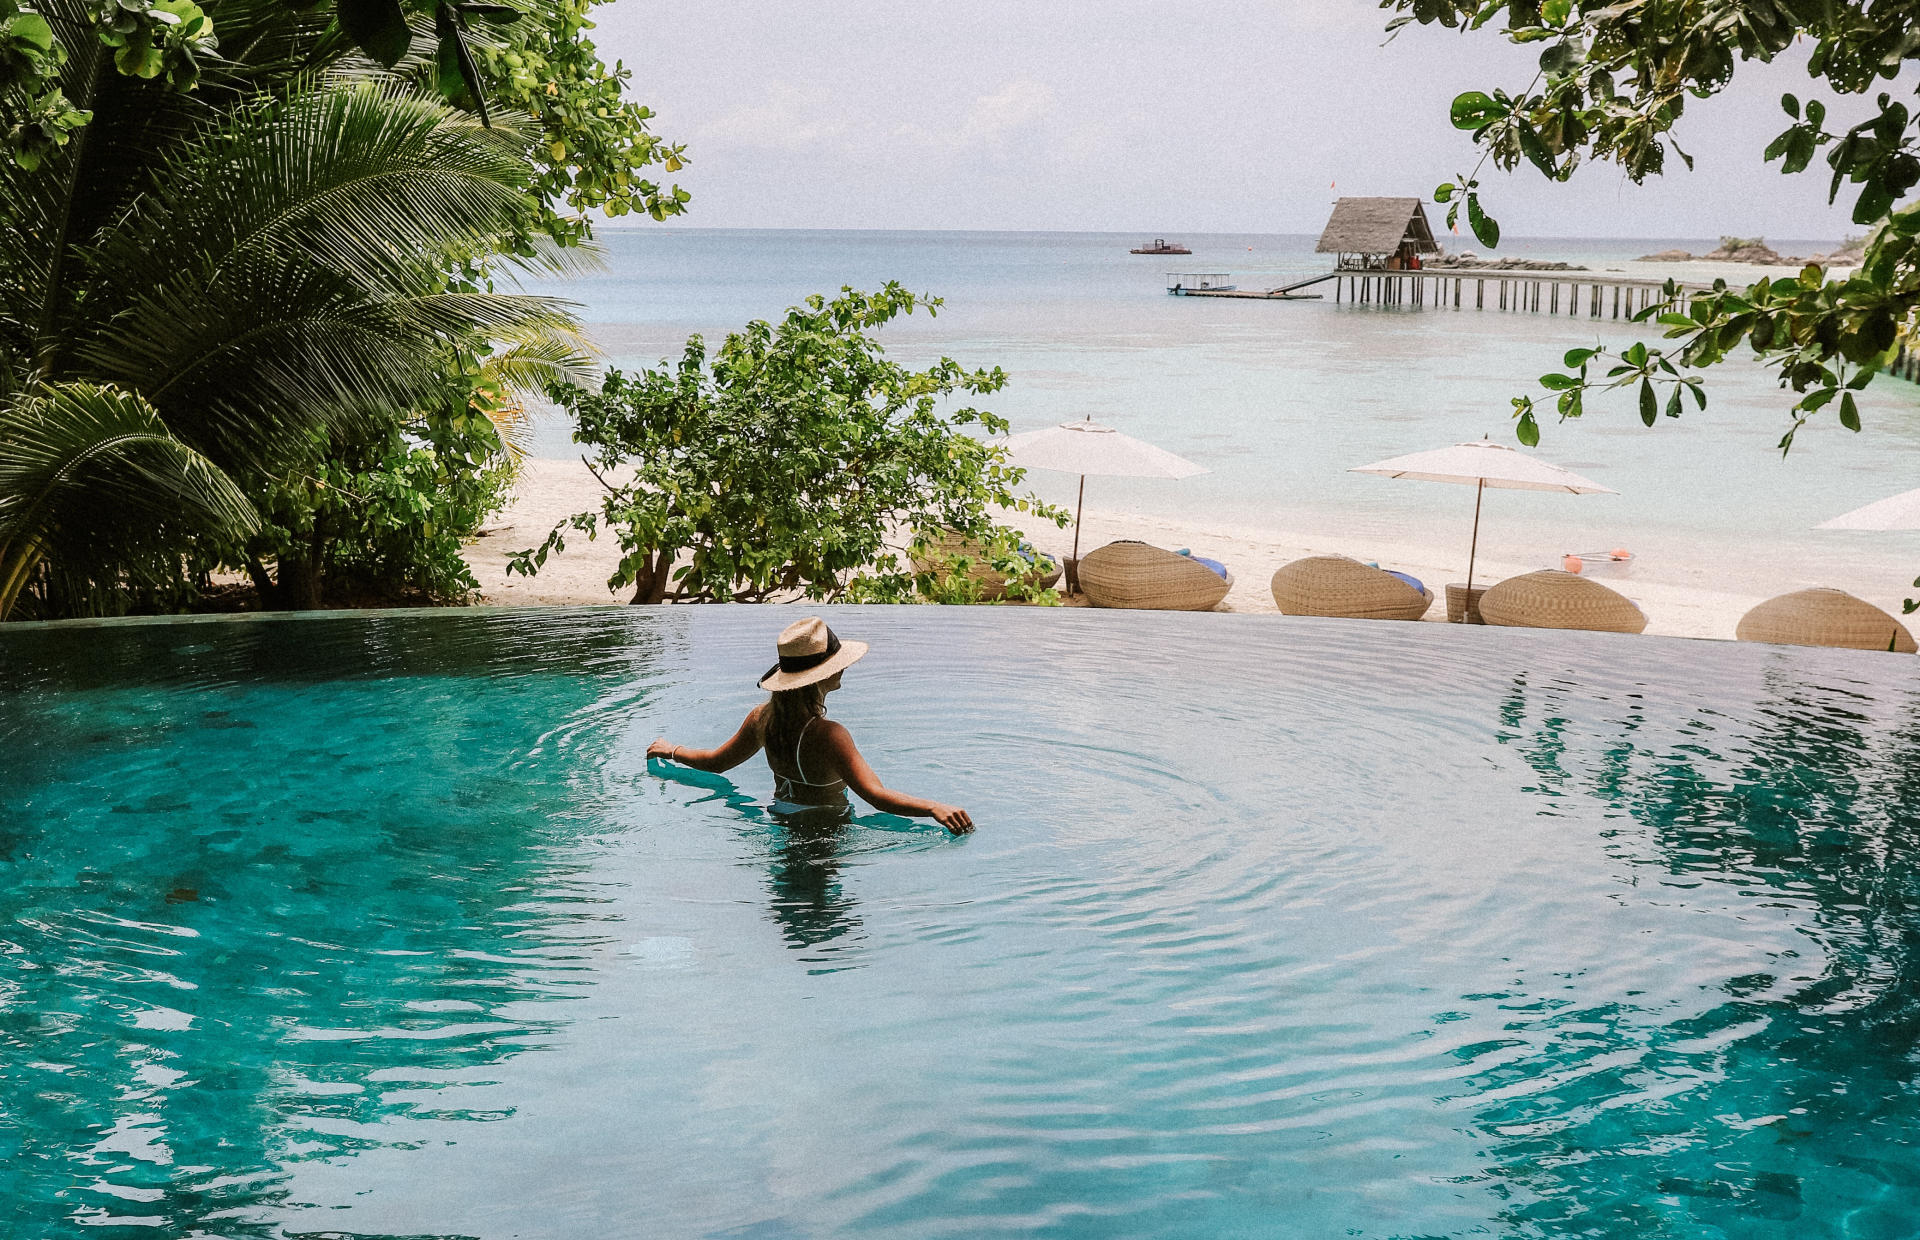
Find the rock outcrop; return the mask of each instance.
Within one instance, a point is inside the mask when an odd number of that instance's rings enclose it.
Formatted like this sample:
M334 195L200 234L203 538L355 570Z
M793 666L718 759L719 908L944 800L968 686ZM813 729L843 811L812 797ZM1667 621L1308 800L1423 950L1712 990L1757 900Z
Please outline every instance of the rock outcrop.
M1722 237L1720 247L1708 253L1696 255L1684 250L1674 249L1642 256L1637 262L1681 262L1700 261L1737 263L1753 265L1800 267L1812 262L1827 266L1847 266L1859 263L1859 242L1851 240L1832 254L1807 257L1783 256L1766 244L1763 238Z
M1484 259L1469 251L1454 255L1441 255L1427 262L1428 269L1540 272L1561 271L1585 271L1586 267L1556 261L1518 258Z

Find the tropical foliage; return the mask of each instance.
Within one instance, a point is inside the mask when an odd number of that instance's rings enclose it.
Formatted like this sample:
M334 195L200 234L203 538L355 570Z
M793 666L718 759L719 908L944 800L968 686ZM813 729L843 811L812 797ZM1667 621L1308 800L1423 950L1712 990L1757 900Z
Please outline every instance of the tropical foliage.
M1537 74L1519 93L1470 91L1453 100L1452 119L1500 169L1529 165L1561 182L1587 157L1616 161L1635 182L1664 171L1668 152L1692 167L1674 132L1689 98L1706 99L1727 87L1740 61L1767 62L1797 44L1811 45L1806 67L1814 88L1842 96L1875 96L1859 122L1830 132L1827 103L1789 93L1780 100L1788 125L1763 152L1787 174L1802 173L1823 150L1829 201L1850 199L1852 221L1869 229L1863 258L1846 279L1834 279L1816 263L1789 277L1733 288L1717 280L1711 293L1688 297L1683 311L1676 286L1636 318L1662 326L1668 345L1573 350L1540 381L1560 418L1580 417L1594 392L1633 389L1644 424L1682 415L1684 395L1704 409L1707 389L1697 372L1746 347L1794 394L1779 446L1784 454L1810 418L1828 410L1850 431L1862 428L1857 397L1914 329L1920 302L1920 203L1897 206L1920 182L1920 113L1895 96L1920 52L1920 0L1380 0L1382 8L1398 11L1389 30L1417 21L1474 31L1497 23L1510 42L1540 46ZM1434 191L1453 224L1463 208L1478 240L1497 246L1500 228L1481 202L1477 168ZM1541 437L1534 395L1514 398L1518 439L1531 446Z
M236 59L259 73L379 66L405 75L487 120L488 101L531 120L542 152L537 180L544 231L561 240L580 240L587 233L584 212L600 208L615 216L641 210L658 219L685 209L686 191L653 183L641 171L654 163L677 172L685 156L681 146L661 142L648 128L651 110L622 96L631 74L620 64L603 64L586 34L595 0L517 0L512 4L459 0L292 0L227 0L202 6L182 0L0 0L0 149L28 168L70 141L95 118L100 75L115 74L182 92L194 89L204 69L230 84ZM76 81L74 62L87 66Z
M675 212L685 196L634 178L635 167L679 157L645 131L646 111L619 99L624 72L602 65L576 36L586 25L584 0L527 4L528 21L499 6L466 6L510 34L461 40L496 99L492 117L465 112L422 88L437 82L432 43L410 37L391 74L357 53L328 14L265 0L164 0L150 8L120 4L127 16L107 21L95 4L44 4L0 21L38 60L0 40L0 102L17 130L52 91L81 119L63 131L15 141L0 175L0 357L0 614L68 614L170 604L215 565L243 566L276 604L316 606L327 567L358 576L373 566L397 582L444 594L472 586L451 542L497 501L509 456L493 422L515 408L508 392L579 374L583 350L563 306L492 289L496 269L566 270L588 206ZM523 108L527 69L547 76L538 113Z
M966 370L948 358L918 372L892 362L869 333L917 307L935 314L940 303L890 284L875 294L847 289L830 301L816 294L775 325L755 320L710 356L701 337L690 338L678 367L607 375L598 392L561 384L551 395L577 419L576 440L592 447L591 464L607 491L599 510L577 514L555 528L542 545L516 554L510 570L531 575L575 533L614 532L624 553L608 588L633 588L632 601L758 601L774 595L903 602L929 581L916 578L913 561L949 530L976 540L987 556L1015 556L1019 536L991 520L996 505L1064 522L1065 514L1014 492L1022 473L1006 464L1002 451L963 430L1005 431L1005 420L970 405L944 410L949 397L990 395L1007 381L1002 370Z
M1519 93L1470 91L1453 101L1452 118L1497 166L1510 170L1524 163L1561 182L1586 158L1612 160L1636 182L1666 169L1668 154L1692 166L1675 133L1689 98L1707 98L1724 89L1741 61L1769 61L1799 41L1812 45L1806 68L1815 85L1846 97L1897 82L1920 51L1920 2L1909 0L1688 0L1382 0L1382 7L1400 11L1390 29L1418 20L1474 31L1497 23L1511 42L1540 46L1537 74ZM1894 208L1920 181L1920 137L1914 113L1890 93L1878 93L1868 118L1837 133L1827 131L1827 105L1788 94L1781 100L1789 125L1763 154L1787 173L1800 173L1825 149L1830 201L1848 196L1854 221L1872 229L1862 264L1848 279L1836 281L1814 264L1792 277L1731 289L1721 282L1679 314L1673 293L1639 317L1666 327L1667 347L1577 351L1544 383L1560 417L1578 417L1595 389L1634 388L1644 422L1681 414L1684 394L1704 406L1706 388L1688 370L1711 366L1745 344L1796 394L1780 444L1784 452L1810 416L1830 408L1850 430L1860 426L1855 394L1889 358L1920 304L1920 207ZM1498 244L1498 226L1481 202L1477 170L1435 190L1454 222L1463 207L1475 235L1488 246ZM1536 443L1539 433L1533 397L1515 400L1521 440Z

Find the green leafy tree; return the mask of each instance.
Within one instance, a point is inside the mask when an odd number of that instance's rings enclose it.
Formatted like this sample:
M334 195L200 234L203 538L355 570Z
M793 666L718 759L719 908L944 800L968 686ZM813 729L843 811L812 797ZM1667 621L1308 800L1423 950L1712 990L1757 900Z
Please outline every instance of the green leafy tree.
M241 103L202 124L151 130L145 155L127 148L108 167L89 169L75 143L31 171L17 165L0 173L0 196L12 227L0 234L0 619L27 593L41 615L94 610L103 592L182 572L192 536L226 544L260 531L255 504L233 502L232 489L256 501L278 478L327 466L319 445L383 442L389 427L442 400L451 351L478 337L565 338L573 322L556 303L468 287L447 277L458 264L513 244L535 213L523 135L489 128L401 88L364 83ZM152 520L171 504L178 519ZM114 131L90 128L89 143Z
M241 542L211 550L213 561L244 566L265 606L272 607L463 600L480 588L462 554L464 543L506 502L528 426L516 390L579 376L582 359L566 343L538 337L487 358L465 349L449 359L438 400L405 419L378 420L368 434L316 444L316 465L297 468L270 483L259 498L262 527Z
M626 70L601 63L588 40L590 0L520 0L515 4L286 3L282 0L52 0L10 8L0 3L0 202L13 229L0 246L0 455L18 452L17 487L0 488L0 613L60 614L179 605L215 561L245 566L278 605L317 606L330 567L353 579L371 563L385 563L397 583L459 594L471 581L447 547L480 519L466 498L497 500L501 461L433 441L448 369L504 339L524 371L534 349L578 362L581 348L559 306L494 294L492 276L502 262L554 271L578 265L560 250L587 238L587 211L677 213L687 197L640 174L651 163L678 169L681 152L648 132L649 111L623 97ZM98 488L146 485L168 460L183 472L154 495L214 480L250 501L236 507L225 493L109 537L92 517L135 506ZM337 504L325 481L352 481L392 503ZM110 431L129 400L145 403L138 436ZM478 115L478 126L416 94L438 92ZM118 451L143 453L141 468L103 471L102 462ZM391 491L430 484L463 498ZM566 369L522 376L536 391ZM151 449L159 433L178 440L179 453ZM96 395L103 401L91 419L72 412Z
M1470 91L1453 100L1451 117L1498 167L1511 170L1526 162L1551 179L1565 181L1584 158L1614 161L1636 182L1665 170L1668 153L1692 166L1675 133L1689 99L1706 99L1726 88L1741 61L1769 61L1797 43L1812 44L1806 70L1815 87L1840 96L1873 96L1872 114L1858 124L1831 133L1826 103L1787 94L1781 100L1789 125L1762 154L1789 174L1802 173L1823 150L1830 202L1850 198L1852 221L1869 229L1864 255L1850 277L1834 280L1816 263L1792 276L1685 296L1670 282L1665 298L1635 317L1664 328L1665 345L1636 344L1625 350L1575 349L1563 358L1565 370L1544 375L1545 403L1562 418L1579 417L1595 391L1633 389L1643 423L1681 416L1685 395L1704 408L1707 390L1698 372L1744 348L1773 370L1793 398L1779 447L1785 453L1809 418L1828 410L1849 430L1861 429L1857 397L1912 329L1920 302L1920 204L1897 206L1920 182L1920 116L1896 95L1920 49L1920 0L1381 0L1381 8L1396 11L1389 30L1417 21L1473 31L1496 25L1512 43L1539 46L1538 73L1521 91ZM1477 239L1497 246L1499 226L1482 203L1478 168L1435 190L1453 225L1463 210ZM1540 408L1532 395L1513 400L1521 442L1538 443Z
M587 235L587 213L600 208L615 216L639 210L660 219L683 210L689 195L643 174L653 164L675 173L686 159L682 146L663 142L649 131L651 110L623 96L631 75L622 65L602 63L587 37L595 0L517 0L512 4L460 0L209 0L204 6L182 0L0 0L0 152L29 169L78 137L96 118L115 119L100 103L116 94L116 79L156 83L184 97L203 82L228 89L266 70L275 76L331 70L359 75L384 71L407 78L490 120L490 103L529 119L540 137L535 146L541 232L564 242Z
M530 575L564 546L569 531L595 536L603 526L617 535L624 554L608 587L634 589L632 601L758 601L776 594L869 601L905 601L916 594L915 551L923 555L944 532L958 532L998 558L1012 554L1019 536L992 521L995 506L1027 512L1064 524L1067 514L1014 492L1023 474L1006 463L1003 451L962 429L1004 432L1006 421L970 405L942 411L949 397L990 395L1007 381L1000 369L967 371L948 358L918 372L890 361L869 333L917 307L935 313L940 303L890 284L875 294L846 289L831 302L816 294L774 326L758 320L728 338L710 359L701 337L690 338L679 365L628 376L610 371L598 392L562 385L551 394L577 421L575 439L593 449L591 465L607 490L600 508L563 521L539 547L516 553L508 570Z

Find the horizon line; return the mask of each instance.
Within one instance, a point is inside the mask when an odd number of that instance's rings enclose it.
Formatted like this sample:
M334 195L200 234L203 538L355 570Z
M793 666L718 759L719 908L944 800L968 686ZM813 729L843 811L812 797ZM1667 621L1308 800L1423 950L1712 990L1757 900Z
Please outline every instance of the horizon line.
M691 229L718 232L918 233L991 234L1025 235L1040 234L1135 237L1163 235L1175 240L1187 237L1224 236L1318 237L1318 232L1239 230L1175 230L957 227L721 225L652 221L645 224L600 222L593 225L594 232L642 233ZM1636 233L1628 234L1512 234L1507 241L1648 241L1708 239L1708 234L1670 234ZM1756 238L1764 242L1770 236L1779 241L1845 241L1845 237L1835 239L1761 233ZM1712 234L1714 239L1739 234ZM1476 244L1472 238L1453 239Z

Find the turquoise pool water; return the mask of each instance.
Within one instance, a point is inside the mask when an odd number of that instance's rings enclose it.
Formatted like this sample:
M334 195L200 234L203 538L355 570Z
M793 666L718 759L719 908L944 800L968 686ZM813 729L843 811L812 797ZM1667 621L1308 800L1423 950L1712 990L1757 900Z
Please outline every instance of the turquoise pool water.
M769 779L757 761L733 782L647 770L651 737L720 738L750 703L784 610L692 609L443 613L3 630L0 640L0 1233L10 1237L631 1237L1912 1236L1920 1208L1920 660L1890 656L1612 637L1217 616L947 609L836 609L835 628L875 644L833 704L890 783L966 804L981 826L972 838L873 814L840 829L793 833L764 814Z

